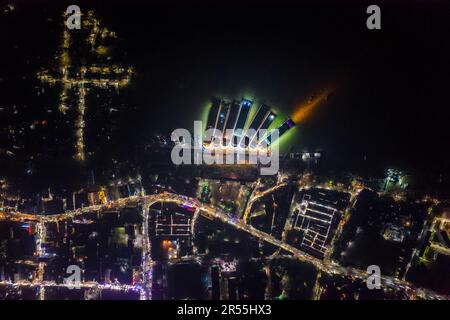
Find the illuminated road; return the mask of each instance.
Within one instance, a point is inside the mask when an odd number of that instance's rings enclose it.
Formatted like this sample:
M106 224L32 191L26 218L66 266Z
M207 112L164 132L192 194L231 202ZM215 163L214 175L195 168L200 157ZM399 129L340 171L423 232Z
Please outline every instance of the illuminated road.
M271 193L280 188L287 186L287 183L280 183L266 190L262 191L255 191L251 196L248 202L244 212L243 219L244 222L248 222L247 221L249 217L252 206L255 201L265 196L266 195ZM255 187L256 189L259 185L259 181Z
M199 214L210 218L219 220L226 224L282 249L292 254L294 258L313 265L320 271L329 274L348 277L354 279L366 281L368 277L366 270L349 267L343 267L334 261L322 261L302 251L287 243L253 227L240 220L231 217L221 209L201 203L196 199L165 192L164 193L144 196L136 196L125 198L103 205L98 205L66 212L58 215L40 216L34 216L33 221L37 221L41 223L61 221L70 219L88 212L100 212L104 209L109 209L113 208L116 210L128 206L134 206L139 205L146 209L144 212L144 221L148 221L148 210L152 205L159 202L173 203L183 206L188 206L199 209ZM409 294L411 298L421 297L427 299L449 299L448 297L437 294L429 290L414 287L413 285L406 281L387 276L381 276L380 279L382 285L398 290L402 289ZM150 255L150 245L144 243L148 242L148 235L145 241L144 239L143 270L147 272L143 279L146 281L147 290L151 288L151 269L152 263ZM7 218L18 221L23 218L29 219L31 216L23 213L9 213L11 214L0 213L0 217ZM147 235L148 231L144 225L143 233ZM108 214L107 211L103 214Z
M138 285L129 285L112 283L84 282L79 283L77 286L64 283L58 283L51 281L36 281L32 282L26 281L14 282L4 281L0 281L0 285L33 288L59 288L76 289L74 288L87 289L96 288L102 290L122 291L125 292L130 291L139 292L141 297L145 297L145 293L142 287Z
M151 256L151 245L150 236L148 230L149 213L150 207L148 206L143 206L142 210L143 216L142 233L143 237L142 246L142 262L143 278L143 282L146 288L145 293L146 291L146 299L151 301L152 297L153 270L153 262Z

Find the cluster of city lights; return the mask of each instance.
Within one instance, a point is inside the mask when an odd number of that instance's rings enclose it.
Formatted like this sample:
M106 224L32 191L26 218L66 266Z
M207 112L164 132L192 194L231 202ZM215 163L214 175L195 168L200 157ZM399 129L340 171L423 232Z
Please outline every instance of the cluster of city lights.
M354 280L358 280L366 281L368 271L352 267L343 267L334 260L320 260L286 242L275 237L248 224L242 220L234 218L219 208L202 203L196 199L167 192L162 193L144 196L134 196L113 201L107 204L91 206L51 216L34 216L34 220L41 223L52 221L60 221L71 219L76 216L91 212L97 212L101 213L103 209L113 207L117 209L134 204L135 205L142 205L144 209L144 219L143 234L145 239L142 266L144 283L147 288L143 291L147 299L151 298L151 289L152 269L153 263L150 252L151 248L148 238L148 219L149 209L153 204L161 202L170 203L174 203L180 206L188 205L196 208L200 214L210 219L216 219L233 227L249 234L257 239L267 242L291 254L295 258L299 260L313 265L322 272L350 278ZM382 275L381 280L385 286L398 290L407 290L413 299L419 297L429 299L442 299L445 298L431 291L415 287L407 281L393 277ZM10 212L0 214L0 216L9 220L22 219L28 215L21 213ZM132 288L143 288L138 285L135 286L117 285L117 290L132 290ZM40 281L37 279L32 283L39 285ZM112 288L115 286L111 284L104 288ZM254 196L257 197L262 193L267 192L259 192ZM273 188L279 188L278 185Z
M58 76L51 76L49 71L45 70L38 73L38 79L45 83L52 85L59 83L63 87L59 96L59 103L58 110L64 114L70 109L68 105L68 93L70 89L77 89L77 116L75 122L75 134L76 138L75 147L75 159L82 161L86 159L85 146L85 126L86 98L89 88L93 87L103 89L113 88L118 89L126 86L130 83L133 72L133 68L130 67L126 68L115 65L104 65L106 66L93 65L89 67L82 67L77 70L71 70L72 66L70 53L71 39L71 31L64 27L63 32L60 53L57 58L59 63ZM86 42L90 45L92 50L98 53L96 49L101 47L98 43L98 39L112 38L116 37L115 33L106 28L102 28L100 20L97 19L92 11L87 12L87 18L83 19L83 27L89 30ZM68 75L72 72L78 76L73 78ZM100 75L100 78L95 78L91 75ZM65 12L63 16L65 22L67 14ZM111 75L114 77L106 77Z

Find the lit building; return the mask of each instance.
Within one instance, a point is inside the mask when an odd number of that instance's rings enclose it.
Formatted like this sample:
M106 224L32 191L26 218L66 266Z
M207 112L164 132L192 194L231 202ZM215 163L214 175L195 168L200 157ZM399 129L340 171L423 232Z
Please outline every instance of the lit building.
M251 100L243 99L242 99L238 116L236 123L235 130L244 129L245 125L247 121L248 115L253 103L252 102Z
M331 240L342 217L350 199L350 194L333 190L319 189L309 189L303 191L302 199L296 205L294 212L293 229L299 232L301 239L297 245L299 249L318 258L323 259L329 249Z
M89 206L106 204L107 200L106 198L106 194L104 189L102 189L98 190L92 191L88 193L89 202Z
M230 104L223 101L222 102L221 107L218 115L218 119L217 124L215 128L216 130L220 130L222 133L223 135L225 128L226 128L230 112Z
M251 100L243 99L242 99L238 112L234 129L233 141L233 145L236 146L242 135L242 131L244 130L252 104L253 104Z
M290 129L294 127L296 125L295 124L289 117L286 121L277 128L278 130L278 137L275 137L271 132L264 140L266 141L267 145L270 145L277 140Z
M213 129L212 135L216 134L215 130L219 130L224 136L224 140L221 144L235 147L239 145L245 148L249 146L256 148L261 139L257 135L263 130L267 130L275 119L277 115L271 111L270 107L264 104L260 105L248 128L245 128L253 101L246 99L242 99L240 103L236 100L229 102L219 98L213 98L207 121L206 129ZM295 125L292 120L288 119L280 129L283 133L291 127ZM204 140L208 144L213 140L209 137ZM234 133L227 135L227 130L230 130ZM271 141L274 137L268 137Z
M270 125L274 120L276 118L276 114L272 112L268 106L262 103L248 128L249 130L253 130L257 133L251 133L246 135L244 139L245 146L249 146L256 147L258 140L258 133L261 130L267 130ZM242 144L242 139L240 143Z
M383 238L386 240L402 243L405 237L404 231L404 229L400 227L393 224L388 224L384 230L382 234Z
M225 140L225 144L228 145L234 134L234 132L238 118L239 113L241 109L241 106L238 101L234 100L230 105L228 109L228 117L226 120L225 129L223 132ZM227 132L227 130L232 130L233 134L232 132L230 136Z
M216 128L217 123L219 114L221 107L221 99L217 98L213 98L212 100L211 109L210 107L208 118L207 125L206 129L212 129Z
M223 128L225 124L226 119L228 112L224 107L224 101L218 98L213 98L212 101L211 107L209 111L208 119L206 129L214 129L214 134L216 129L218 129L222 130L221 127ZM211 142L208 138L207 142Z

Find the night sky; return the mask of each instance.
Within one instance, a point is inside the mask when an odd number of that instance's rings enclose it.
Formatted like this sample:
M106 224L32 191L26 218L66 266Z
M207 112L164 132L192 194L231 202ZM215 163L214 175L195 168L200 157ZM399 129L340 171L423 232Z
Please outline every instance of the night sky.
M130 110L123 117L117 131L114 152L126 153L154 132L169 132L175 128L191 128L194 120L201 118L206 103L213 94L237 99L250 94L257 101L272 105L281 115L290 116L297 106L330 85L335 88L333 95L300 124L292 143L295 150L322 150L339 164L361 166L365 155L369 165L382 169L393 166L415 170L448 171L450 160L448 101L450 43L450 6L448 1L424 1L372 1L382 8L382 30L369 31L365 25L367 4L357 1L336 1L339 5L317 1L302 5L287 2L282 5L232 2L215 4L196 2L192 5L164 4L148 1L74 1L83 9L94 9L107 26L119 34L113 54L120 64L134 66L137 73L130 88L124 90ZM62 1L16 1L16 11L0 15L0 106L27 105L36 110L58 104L50 95L46 105L35 97L36 87L41 85L34 76L39 69L49 65L55 54L61 33L58 18L67 5Z

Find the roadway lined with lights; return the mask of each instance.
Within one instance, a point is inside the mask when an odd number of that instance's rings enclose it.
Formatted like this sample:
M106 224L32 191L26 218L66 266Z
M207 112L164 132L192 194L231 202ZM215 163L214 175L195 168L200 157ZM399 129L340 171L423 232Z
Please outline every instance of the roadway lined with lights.
M61 221L67 220L89 212L100 212L104 209L118 208L134 205L142 205L144 209L144 220L148 221L148 209L154 204L159 202L172 203L183 206L187 206L199 209L199 214L211 218L217 219L237 229L245 232L256 238L264 241L280 248L292 254L294 258L312 265L322 272L334 275L342 276L366 281L368 277L368 273L364 270L351 267L344 267L340 265L335 261L322 261L300 250L289 244L251 226L247 224L242 220L232 218L219 208L204 204L196 199L171 193L164 192L159 194L143 196L134 196L120 199L110 203L102 205L97 205L66 212L62 214L45 216L35 216L35 221L42 223ZM420 297L427 299L448 299L448 297L434 293L430 290L415 287L409 282L392 277L382 275L380 278L382 284L388 287L399 290L402 289L409 293L412 298ZM144 278L148 282L151 278L151 267L153 263L149 252L150 246L144 246L145 251L142 255L147 257L143 262L143 271L147 270L148 274ZM9 216L13 218L17 215L17 217L30 216L22 213L10 213ZM151 290L151 284L146 283L147 288ZM150 299L151 293L147 293ZM0 213L0 217L5 216ZM148 228L146 232L148 235Z
M85 282L81 282L77 284L57 283L53 281L35 281L31 282L27 281L12 282L8 281L0 281L0 285L31 288L62 288L73 289L77 288L84 289L92 289L94 288L102 290L123 291L134 291L140 293L140 297L143 301L145 297L144 289L138 285L130 285L114 283L100 283L93 281Z
M243 218L242 218L244 222L247 222L248 218L249 218L250 212L254 202L268 194L269 194L283 187L287 186L287 183L280 183L270 188L263 191L255 191L250 198L245 209L244 213ZM254 187L257 188L259 184L259 183Z

